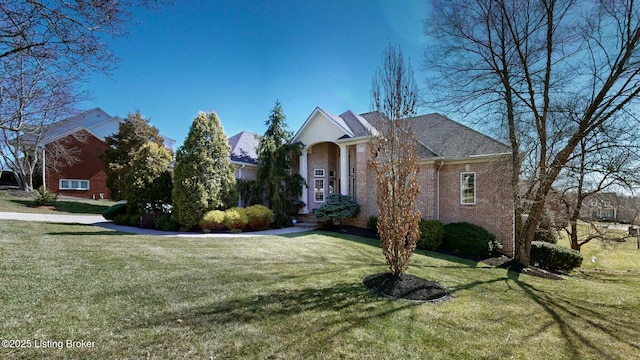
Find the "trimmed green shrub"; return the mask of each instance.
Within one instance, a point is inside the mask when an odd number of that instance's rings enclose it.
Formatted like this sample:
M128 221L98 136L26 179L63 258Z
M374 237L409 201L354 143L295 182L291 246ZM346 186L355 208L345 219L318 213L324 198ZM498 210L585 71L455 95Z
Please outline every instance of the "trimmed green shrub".
M319 208L316 214L319 221L326 224L338 224L347 219L357 216L360 211L360 205L353 200L350 196L338 194L330 194L326 203Z
M225 227L230 230L241 230L245 228L248 222L248 218L245 209L236 207L228 209L224 212L224 218L223 222Z
M367 222L367 228L373 231L378 231L377 226L378 221L378 217L374 215L370 215Z
M244 209L246 215L248 219L247 226L248 230L260 230L268 228L271 223L274 219L274 214L271 210L266 207L262 205L253 205Z
M417 243L417 248L427 250L437 250L442 244L445 231L444 230L444 226L441 221L435 220L420 220L419 227L421 234L420 238Z
M137 214L128 214L129 216L128 221L128 225L131 226L136 226L136 227L140 225L140 221L141 215Z
M109 208L102 212L102 216L107 220L114 220L114 218L118 215L126 214L127 210L127 204L125 203L117 203Z
M213 210L205 213L203 217L199 223L199 227L204 231L217 230L221 230L225 228L224 221L225 216L225 212L220 210Z
M566 272L570 271L575 268L581 266L583 259L583 257L581 253L575 250L559 246L551 243L538 241L533 241L531 245L530 259L530 263L543 269L555 272L561 271Z
M126 212L125 214L118 214L114 216L113 220L114 224L119 225L124 225L124 221L127 216Z
M154 227L159 230L168 231L175 231L179 230L180 226L180 224L172 219L170 214L166 214L158 217L154 220Z
M485 258L496 254L503 246L497 241L495 236L480 226L464 222L444 225L444 235L441 249L450 251L454 253L471 256L478 258Z
M49 191L41 186L35 192L35 196L33 200L33 206L50 206L54 205L58 198L58 194Z
M140 220L140 215L136 214L119 214L114 217L114 223L118 225L131 226L139 226Z

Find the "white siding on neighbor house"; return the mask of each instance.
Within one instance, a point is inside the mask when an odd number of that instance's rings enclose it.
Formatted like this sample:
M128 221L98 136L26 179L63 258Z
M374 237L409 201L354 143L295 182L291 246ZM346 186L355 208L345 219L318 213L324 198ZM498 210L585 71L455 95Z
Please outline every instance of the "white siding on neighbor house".
M113 117L103 122L89 128L89 130L95 134L98 138L102 139L113 134L118 133L119 129L119 125L121 120L119 117Z
M241 167L241 165L235 164L234 165L235 175L236 179L247 180L256 180L257 178L257 167L255 166L247 166Z

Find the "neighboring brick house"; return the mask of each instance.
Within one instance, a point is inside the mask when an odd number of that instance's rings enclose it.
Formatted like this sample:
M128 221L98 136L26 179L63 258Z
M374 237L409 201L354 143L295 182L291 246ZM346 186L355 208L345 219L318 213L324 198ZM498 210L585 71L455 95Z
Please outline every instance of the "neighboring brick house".
M51 125L47 129L40 146L44 146L45 160L45 166L43 172L44 185L48 190L59 194L92 199L110 198L110 194L106 184L106 175L103 164L99 158L108 146L104 143L105 137L118 132L120 123L124 121L119 116L111 116L99 108L94 108ZM64 161L58 161L55 154L59 145L63 145L66 149L71 151L76 159L74 163L67 166ZM165 146L171 149L175 141L164 136Z
M510 183L510 161L511 151L508 146L439 114L430 114L411 118L412 127L419 141L418 153L420 157L419 185L421 190L416 202L424 219L438 219L444 223L469 222L482 226L495 235L503 245L503 253L513 255L514 248L514 209ZM371 133L377 133L373 125L380 114L375 112L358 115L349 110L338 116L317 107L291 140L303 145L302 154L299 159L299 172L306 180L307 186L300 199L307 204L301 212L308 213L315 212L333 192L352 196L361 206L361 212L353 224L364 227L369 216L377 214L375 176L368 162Z

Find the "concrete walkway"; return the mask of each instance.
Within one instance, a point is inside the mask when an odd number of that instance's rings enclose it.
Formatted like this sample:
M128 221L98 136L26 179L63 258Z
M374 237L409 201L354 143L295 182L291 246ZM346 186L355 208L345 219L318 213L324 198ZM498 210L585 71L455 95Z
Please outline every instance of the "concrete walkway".
M132 234L174 237L222 237L226 238L233 237L252 237L268 235L281 235L304 232L313 230L309 228L299 227L293 227L260 231L233 234L229 233L216 233L214 234L178 232L170 232L151 229L146 229L134 227L117 225L107 221L100 215L74 215L68 214L64 215L60 214L30 213L0 212L0 220L15 220L31 222L72 223L98 226L120 232Z

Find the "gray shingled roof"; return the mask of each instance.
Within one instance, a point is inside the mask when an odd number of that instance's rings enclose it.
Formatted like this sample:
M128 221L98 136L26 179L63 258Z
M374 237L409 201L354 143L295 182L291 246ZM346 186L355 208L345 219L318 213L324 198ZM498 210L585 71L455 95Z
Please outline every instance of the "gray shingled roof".
M354 137L358 137L370 135L366 125L369 125L362 122L367 120L349 110L339 116L344 122L348 127L354 135Z
M418 116L408 119L411 121L413 130L422 146L418 150L419 156L423 158L440 157L447 159L454 159L477 156L510 153L510 147L490 137L437 113ZM376 112L372 112L360 115L370 122L374 124L381 114Z
M251 164L257 164L257 152L256 152L259 142L259 135L247 131L243 131L227 139L231 149L231 160Z

